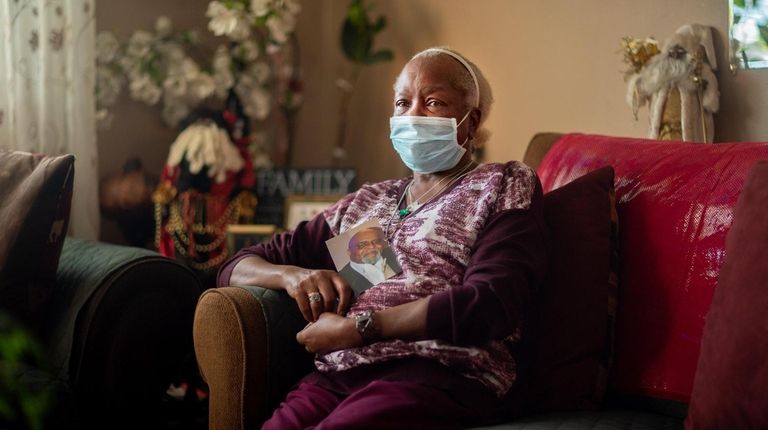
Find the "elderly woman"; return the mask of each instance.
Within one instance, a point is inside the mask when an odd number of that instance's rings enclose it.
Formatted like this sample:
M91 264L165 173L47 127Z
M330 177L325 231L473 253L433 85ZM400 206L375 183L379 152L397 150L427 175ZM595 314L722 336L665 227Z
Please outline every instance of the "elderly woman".
M546 260L540 183L532 170L520 162L479 164L473 159L492 100L490 87L478 68L457 52L443 48L430 48L415 55L405 66L395 82L390 138L397 152L413 176L365 185L293 231L276 236L271 242L243 250L221 268L218 285L254 285L285 291L293 298L309 323L295 338L315 355L316 371L303 378L263 428L449 428L475 425L494 415L502 404L513 411L521 385L520 343L527 334L525 322L532 291L542 279ZM349 285L334 269L325 241L373 218L379 221L403 271L364 291L353 301Z

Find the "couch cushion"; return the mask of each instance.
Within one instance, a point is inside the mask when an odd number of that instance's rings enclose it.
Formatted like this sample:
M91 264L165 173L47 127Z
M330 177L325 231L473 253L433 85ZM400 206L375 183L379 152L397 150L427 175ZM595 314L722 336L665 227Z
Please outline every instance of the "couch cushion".
M617 286L616 277L617 231L613 181L615 173L611 167L603 167L544 195L544 216L551 233L550 254L550 271L540 291L535 324L536 338L532 363L531 403L530 408L537 411L585 409L598 407L605 392L612 355L613 323L615 318Z
M735 210L733 224L727 239L725 258L706 322L686 427L690 429L758 428L768 428L768 313L768 266L765 261L768 241L768 218L765 213L768 206L768 162L762 161L752 170Z
M74 173L74 157L70 155L51 157L17 151L13 152L0 152L0 202L0 253L0 306L28 324L35 326L40 320L40 315L54 285L57 266L68 224Z
M616 197L620 228L619 291L613 388L622 394L637 394L685 402L690 398L704 324L725 252L725 237L730 228L734 206L748 171L758 159L768 158L768 143L745 143L708 145L575 134L563 136L550 150L538 170L545 192L599 167L610 165L616 170Z

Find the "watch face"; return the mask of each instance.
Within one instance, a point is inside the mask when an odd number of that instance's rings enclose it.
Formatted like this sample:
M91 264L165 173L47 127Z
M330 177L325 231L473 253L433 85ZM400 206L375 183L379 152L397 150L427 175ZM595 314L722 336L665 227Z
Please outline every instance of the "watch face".
M364 312L356 317L356 328L364 340L372 340L373 337L375 337L374 328L374 320L372 312Z
M366 314L362 314L357 317L356 324L358 331L363 332L367 329L368 329L371 324L372 320L370 316Z

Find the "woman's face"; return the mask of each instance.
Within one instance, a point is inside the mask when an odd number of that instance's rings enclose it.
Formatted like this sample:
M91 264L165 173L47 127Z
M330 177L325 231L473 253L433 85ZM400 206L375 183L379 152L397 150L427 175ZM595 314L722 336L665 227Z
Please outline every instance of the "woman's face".
M396 81L394 95L394 116L428 116L454 118L459 122L469 110L473 111L458 128L458 141L461 145L467 137L472 138L477 129L480 117L479 109L471 108L467 103L465 94L455 83L467 73L463 66L455 60L445 55L414 59L407 63Z

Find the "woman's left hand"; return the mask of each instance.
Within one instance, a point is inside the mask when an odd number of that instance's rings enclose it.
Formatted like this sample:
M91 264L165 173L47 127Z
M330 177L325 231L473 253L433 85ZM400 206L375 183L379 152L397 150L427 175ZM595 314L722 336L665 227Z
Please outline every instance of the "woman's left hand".
M354 319L346 318L331 312L325 312L320 315L317 321L309 323L304 329L297 333L296 338L299 343L303 345L308 352L322 354L338 350L360 346L363 344L361 335L357 331Z

